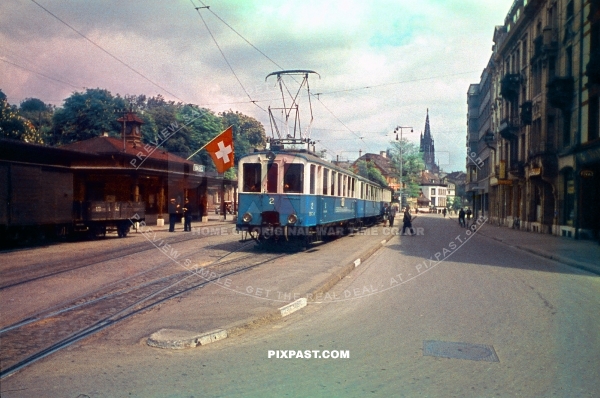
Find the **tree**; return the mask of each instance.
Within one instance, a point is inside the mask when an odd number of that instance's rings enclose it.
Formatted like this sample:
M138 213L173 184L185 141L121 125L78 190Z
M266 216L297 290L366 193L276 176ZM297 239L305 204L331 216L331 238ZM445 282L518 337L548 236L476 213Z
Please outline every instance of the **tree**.
M27 98L21 102L19 109L19 114L26 119L29 120L36 130L41 139L46 142L53 142L53 129L52 118L54 111L54 106L46 104L41 100L36 98Z
M126 101L119 96L115 97L107 90L96 88L98 89L87 89L84 93L76 92L66 99L63 107L58 109L54 114L53 119L55 130L57 134L58 143L67 143L84 140L99 136L106 132L112 136L120 136L121 126L117 120L128 107Z
M419 146L404 139L400 141L395 141L392 143L391 154L391 159L394 166L398 172L397 176L398 180L402 182L405 188L402 192L410 197L417 197L419 194L419 184L422 172L425 168L423 155L419 150ZM402 175L399 174L402 169Z
M237 164L240 158L250 153L253 148L260 147L264 147L266 144L266 136L264 126L257 120L251 117L236 111L229 110L220 114L224 128L231 126L233 127L233 133L235 153L235 163Z
M20 140L33 143L43 143L43 139L35 127L30 121L19 114L16 106L11 106L8 102L6 95L0 90L0 137L4 138Z
M372 162L368 162L364 160L360 160L355 163L354 168L355 173L369 180L379 184L385 187L388 186L387 182L379 170L375 166Z

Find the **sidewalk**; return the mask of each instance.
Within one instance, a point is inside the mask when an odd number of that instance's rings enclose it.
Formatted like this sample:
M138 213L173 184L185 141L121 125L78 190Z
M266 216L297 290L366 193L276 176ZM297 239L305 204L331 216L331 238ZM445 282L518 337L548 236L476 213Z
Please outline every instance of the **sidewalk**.
M328 300L328 290L365 261L395 235L379 225L354 234L278 259L276 265L266 265L250 269L242 273L220 277L216 281L177 300L171 300L145 313L143 317L136 317L120 325L119 334L128 338L129 344L139 341L154 347L178 349L203 345L241 333L246 330L285 316L305 306L312 301ZM233 220L222 221L216 214L210 217L207 223L192 223L192 228L219 225L233 225ZM353 297L371 293L364 290L348 292ZM184 233L182 224L176 224L176 232ZM169 230L166 226L157 228L163 232Z
M208 227L218 225L234 225L237 219L237 215L228 214L226 220L223 220L223 215L218 215L213 212L207 216L208 221L202 222L195 220L191 222L192 229L197 228ZM145 220L146 226L154 231L168 231L169 227L169 222L168 215L165 217L163 226L157 226L157 215L149 215ZM183 222L179 222L175 224L175 232L183 232ZM131 232L136 233L135 229L132 228Z
M501 227L487 223L483 227L478 230L480 234L508 245L543 257L557 261L576 268L600 275L600 246L597 241L585 240L575 240L548 234L543 234L512 229L507 227ZM458 222L456 217L450 217L451 222Z

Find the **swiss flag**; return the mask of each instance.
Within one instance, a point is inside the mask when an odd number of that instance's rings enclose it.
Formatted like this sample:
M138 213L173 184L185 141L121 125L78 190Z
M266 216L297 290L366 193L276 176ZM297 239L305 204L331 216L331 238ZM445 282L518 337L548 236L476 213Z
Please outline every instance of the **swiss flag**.
M205 148L210 154L218 172L223 173L230 168L234 166L234 149L233 144L232 125L208 143Z

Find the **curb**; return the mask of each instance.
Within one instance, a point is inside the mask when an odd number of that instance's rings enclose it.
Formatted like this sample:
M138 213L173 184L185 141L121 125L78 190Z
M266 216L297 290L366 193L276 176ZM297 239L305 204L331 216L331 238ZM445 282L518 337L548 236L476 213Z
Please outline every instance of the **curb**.
M480 233L484 236L489 239L493 239L506 245L544 258L553 260L578 269L581 269L596 275L600 275L600 271L599 267L582 262L570 259L567 257L561 255L553 254L544 250L536 249L519 245L512 245L504 241L504 239L490 236L484 233Z
M233 336L240 335L247 331L281 319L307 306L308 302L307 298L301 298L280 308L266 311L262 315L250 317L233 323L223 328L205 332L196 332L173 329L162 329L150 335L145 341L148 346L165 349L185 349L205 345ZM386 244L394 235L390 235L370 248L362 252L358 258L343 266L341 270L335 271L323 282L315 288L307 292L306 296L311 297L310 302L314 302L316 297L325 293Z

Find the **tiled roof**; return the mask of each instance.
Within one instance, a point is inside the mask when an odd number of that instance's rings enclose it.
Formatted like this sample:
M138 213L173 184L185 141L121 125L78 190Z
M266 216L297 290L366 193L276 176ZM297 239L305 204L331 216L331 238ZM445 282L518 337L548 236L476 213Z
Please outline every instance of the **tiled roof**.
M355 163L361 160L373 162L377 168L381 171L382 175L385 177L393 176L395 173L395 169L392 162L389 158L382 156L378 154L367 153L359 158Z
M193 162L173 154L169 153L163 149L149 144L136 144L129 142L125 143L125 151L124 148L124 141L119 138L102 136L76 142L62 146L61 148L71 150L87 153L100 154L122 154L124 153L133 157L141 157L155 160L193 164Z

